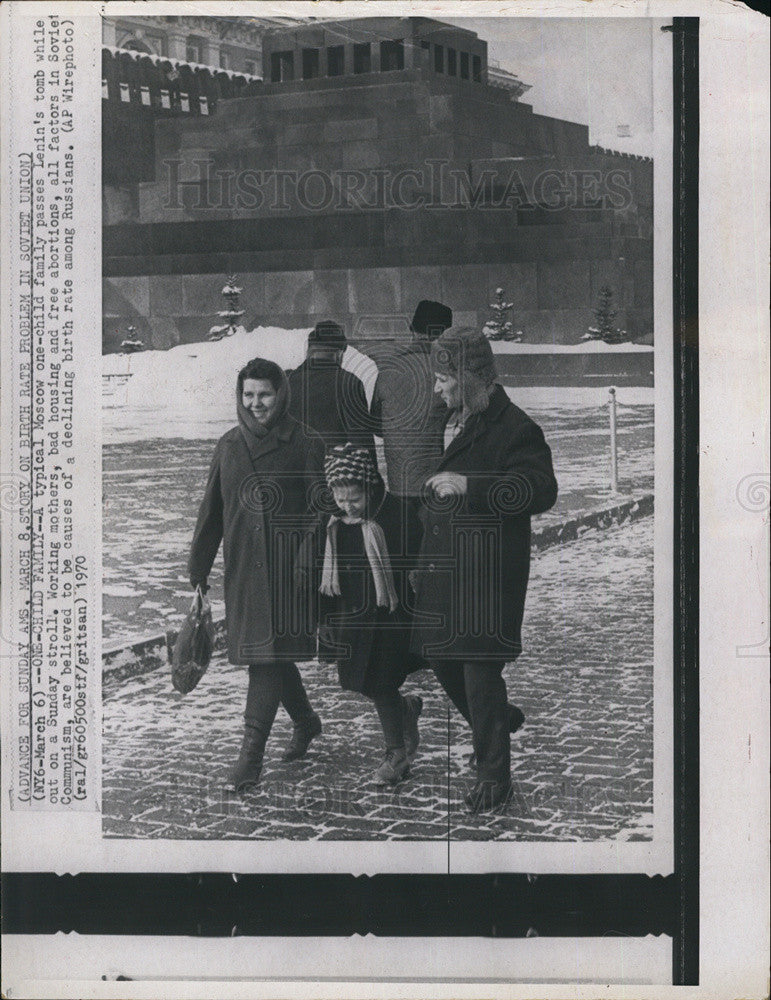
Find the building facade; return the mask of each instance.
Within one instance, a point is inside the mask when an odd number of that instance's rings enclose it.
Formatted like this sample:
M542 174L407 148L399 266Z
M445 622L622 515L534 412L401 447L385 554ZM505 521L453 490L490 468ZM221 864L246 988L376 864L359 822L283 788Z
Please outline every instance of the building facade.
M611 286L620 324L636 340L652 335L652 162L591 147L585 125L539 115L519 99L528 88L513 74L488 65L486 43L474 33L425 18L370 18L273 27L262 34L262 82L248 95L220 101L215 115L153 121L152 159L139 181L105 183L104 271L104 348L115 350L131 323L146 344L161 348L206 338L226 274L238 273L246 326L306 327L327 316L343 323L352 337L399 335L419 298L439 299L454 308L456 322L483 325L499 286L514 305L513 322L529 342L576 343L591 324L601 287Z
M102 41L106 47L129 50L218 69L234 71L249 76L260 76L262 61L262 37L269 27L291 23L293 18L267 18L176 16L155 17L132 15L118 17L104 16L102 20Z

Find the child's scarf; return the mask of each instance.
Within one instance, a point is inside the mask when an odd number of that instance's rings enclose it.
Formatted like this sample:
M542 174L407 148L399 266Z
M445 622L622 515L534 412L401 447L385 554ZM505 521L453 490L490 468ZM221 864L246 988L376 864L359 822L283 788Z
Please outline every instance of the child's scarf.
M399 604L394 585L392 569L382 527L375 520L365 520L354 522L332 515L327 526L327 534L320 592L327 596L339 596L341 592L339 578L337 548L337 537L338 525L342 519L349 523L361 523L365 551L374 580L377 605L386 607L393 613Z

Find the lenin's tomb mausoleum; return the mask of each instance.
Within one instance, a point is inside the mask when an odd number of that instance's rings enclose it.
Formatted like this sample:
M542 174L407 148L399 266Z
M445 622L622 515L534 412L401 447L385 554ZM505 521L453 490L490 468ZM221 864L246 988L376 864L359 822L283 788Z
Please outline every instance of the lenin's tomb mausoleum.
M473 32L422 17L307 22L269 29L261 35L262 80L219 91L199 67L134 53L106 52L104 76L104 350L115 350L131 324L147 347L161 348L207 338L226 275L237 273L245 326L309 327L320 318L336 318L355 338L399 331L421 297L442 300L453 308L457 323L483 324L499 285L513 304L513 323L531 343L575 343L592 323L600 288L612 287L618 323L634 341L652 338L652 161L590 146L587 126L537 114L520 98L529 88L515 76L487 65L487 44Z

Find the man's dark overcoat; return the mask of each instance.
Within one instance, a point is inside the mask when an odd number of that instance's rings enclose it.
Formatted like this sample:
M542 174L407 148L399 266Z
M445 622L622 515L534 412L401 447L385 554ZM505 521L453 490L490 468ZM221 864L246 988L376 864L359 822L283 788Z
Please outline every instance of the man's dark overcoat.
M329 358L310 356L296 369L287 373L290 394L288 412L300 422L312 428L322 437L327 448L350 443L368 449L375 460L375 449L364 386L358 377Z
M539 427L527 414L510 402L502 386L496 385L486 411L470 416L460 434L449 444L434 472L454 472L469 478L467 496L429 500L423 512L424 532L418 570L412 650L433 662L444 660L505 662L515 659L521 650L521 628L529 574L531 534L530 516L548 510L556 502L557 490L550 450Z
M223 544L225 596L229 661L235 664L301 660L315 657L317 604L312 586L302 586L302 575L295 571L314 565L322 509L329 504L323 473L324 441L315 433L286 414L249 450L239 427L231 429L217 442L194 534L188 567L191 582L207 578L222 540Z

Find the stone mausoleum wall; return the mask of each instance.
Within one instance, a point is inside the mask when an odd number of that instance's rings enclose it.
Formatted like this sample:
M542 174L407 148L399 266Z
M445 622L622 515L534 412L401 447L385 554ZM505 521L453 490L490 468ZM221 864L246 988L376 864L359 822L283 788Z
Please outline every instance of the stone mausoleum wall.
M481 80L451 78L426 68L431 52L424 49L404 70L263 84L258 95L220 102L216 116L156 121L154 180L130 186L105 186L104 243L104 350L116 350L131 323L147 346L158 348L205 339L221 304L219 292L228 273L237 273L245 326L306 327L327 316L342 321L353 335L381 335L387 329L403 329L419 298L436 298L452 306L458 323L483 324L498 286L514 304L513 322L529 342L575 343L591 323L601 285L613 287L618 324L638 340L652 337L652 162L589 147L586 126L534 114L531 108ZM277 194L277 171L283 172L281 198ZM280 44L266 44L266 60Z

